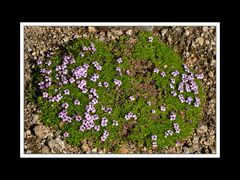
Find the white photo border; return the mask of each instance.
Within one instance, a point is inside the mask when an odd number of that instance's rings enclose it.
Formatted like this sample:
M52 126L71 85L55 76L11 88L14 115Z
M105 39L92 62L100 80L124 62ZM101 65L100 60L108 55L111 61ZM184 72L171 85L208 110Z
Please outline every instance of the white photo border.
M86 23L74 22L63 22L59 23L53 22L20 22L20 158L220 158L220 22L171 22L157 23L145 22L139 23L123 22L119 23L111 22L112 23L106 22L97 23L93 22ZM216 128L216 154L28 154L24 153L24 27L26 26L216 26L216 76L217 74L216 83Z

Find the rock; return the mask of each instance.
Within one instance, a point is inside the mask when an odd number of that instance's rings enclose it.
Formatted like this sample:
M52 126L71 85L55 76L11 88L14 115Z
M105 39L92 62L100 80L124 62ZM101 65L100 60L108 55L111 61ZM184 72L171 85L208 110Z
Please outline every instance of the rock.
M50 139L47 143L50 148L53 149L56 143L57 142L53 139Z
M216 61L217 60L213 59L212 58L210 66L216 66Z
M184 34L187 36L191 33L187 30L186 29Z
M206 133L208 129L209 128L205 125L200 126L197 130L197 133L200 134Z
M201 45L202 46L204 42L204 38L200 37L196 38L195 42Z
M62 152L65 147L65 145L64 141L63 141L59 138L53 139L51 138L47 143L50 148L51 149L57 152Z
M198 136L194 136L193 141L192 141L195 145L196 143L197 145L199 138Z
M143 31L152 32L154 27L155 26L140 26L139 29Z
M29 129L25 132L26 136L27 136L31 135L31 131Z
M97 148L93 148L95 149L92 149L92 153L95 154L97 153Z
M128 154L129 152L129 150L125 147L121 147L119 151L120 154Z
M49 131L47 127L43 125L38 125L34 127L33 132L34 130L35 135L41 139L43 139L47 137L49 133Z
M204 32L208 31L208 27L205 26L202 28L203 32Z
M208 74L211 79L214 75L212 71L211 70Z
M104 154L103 150L99 150L99 154Z
M42 154L46 154L50 153L50 150L48 146L43 146L42 149Z
M112 31L114 35L119 36L123 34L124 33L120 30L114 30Z
M130 36L133 34L133 31L134 30L130 29L126 31L126 34Z
M32 123L35 124L39 121L39 115L35 114L33 116Z
M88 28L88 32L91 33L96 33L97 31L95 27L89 26Z
M91 151L87 143L85 142L87 141L83 141L82 147L81 147L84 153L85 152L90 152Z
M161 32L162 36L163 36L167 33L168 29L163 29Z
M190 152L189 147L188 149L185 145L183 148L184 154L189 154Z

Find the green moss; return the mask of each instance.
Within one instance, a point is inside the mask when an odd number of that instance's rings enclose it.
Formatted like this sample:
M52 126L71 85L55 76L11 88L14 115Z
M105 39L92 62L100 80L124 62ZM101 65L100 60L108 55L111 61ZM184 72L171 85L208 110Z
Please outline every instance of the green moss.
M129 49L129 37L123 36L117 41L113 41L107 44L101 42L93 38L87 39L79 39L62 47L55 56L50 58L52 62L50 67L43 65L36 68L30 90L30 95L41 109L41 118L42 122L61 130L63 133L67 131L70 135L66 140L70 143L79 146L84 139L92 141L93 147L103 147L116 153L122 144L134 143L138 147L143 146L152 147L151 135L157 135L158 148L174 145L176 141L180 141L190 136L201 118L202 105L205 100L205 96L201 86L201 81L196 80L199 90L198 96L201 101L200 107L198 108L180 102L177 96L173 97L171 94L170 84L171 72L177 69L180 73L184 73L181 58L171 49L160 42L153 34L145 32L140 32L137 37L137 41L133 48ZM68 115L73 115L79 113L82 117L89 100L87 95L81 93L75 84L68 84L63 86L59 89L55 82L57 82L55 68L61 63L63 54L70 54L75 58L76 63L69 66L69 70L87 63L90 65L95 60L102 66L102 71L98 72L100 76L97 82L102 82L107 81L110 88L98 87L97 83L87 80L87 88L96 88L99 96L99 103L95 106L96 112L99 116L108 118L108 126L103 128L98 132L92 130L83 132L78 130L81 123L74 120L70 123L66 123L59 125L61 121L58 117L58 113L61 109L61 103L66 102L69 104ZM50 95L56 95L55 89L62 93L64 89L70 89L70 96L66 96L59 102L51 103L40 97L41 92L37 87L37 83L44 79L39 74L39 68L47 68L52 70L51 76L53 84L47 91ZM94 54L88 52L82 57L79 55L82 45L89 46L91 41L94 43L97 50ZM173 124L175 122L179 124L181 131L179 134L175 133L171 136L165 137L165 132L170 129L174 131ZM126 70L130 70L135 74L137 70L137 65L141 68L148 66L145 73L140 73L130 76L125 73ZM131 111L136 115L138 120L125 120L124 116ZM105 128L109 132L109 136L103 144L100 140ZM122 81L122 86L116 91L113 79L118 79ZM160 72L165 71L168 76L162 77L158 74L152 72L154 68L158 68ZM102 111L101 106L111 107L113 110L111 114ZM170 121L169 115L173 110L177 115L176 121ZM81 103L80 106L74 106L73 99L79 99ZM122 76L117 76L116 67L122 68ZM90 66L88 73L90 76L97 72ZM191 96L196 96L191 92L183 92L184 97ZM123 64L118 64L116 60L120 55L123 60ZM177 86L181 80L180 74L175 78ZM160 110L161 105L166 105L166 112ZM148 39L149 36L154 37L153 42L149 44ZM113 120L117 120L119 125L113 126ZM128 100L131 95L135 97L134 101ZM153 102L152 106L147 105L147 101ZM96 120L95 124L100 125L100 120ZM156 110L155 114L150 113L152 109ZM141 88L144 84L146 88ZM190 119L193 123L188 123ZM143 61L146 65L142 65Z

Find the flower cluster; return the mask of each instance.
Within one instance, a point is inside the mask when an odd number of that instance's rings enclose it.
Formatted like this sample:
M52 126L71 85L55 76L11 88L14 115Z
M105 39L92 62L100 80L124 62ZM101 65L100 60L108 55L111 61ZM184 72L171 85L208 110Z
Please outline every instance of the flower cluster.
M107 138L109 136L109 132L106 130L104 130L104 132L102 136L101 137L101 141L104 142Z
M91 81L96 82L99 77L99 75L97 74L93 74L93 75L90 79Z
M103 117L101 123L102 128L103 127L107 126L108 119L105 117Z
M168 136L173 134L173 131L171 130L167 130L165 133L165 138L169 137Z
M109 114L113 113L112 112L112 108L110 107L106 107L102 106L101 109L105 112Z
M94 43L90 43L90 45L91 46L87 47L84 45L82 45L82 48L83 52L80 52L80 56L82 56L82 58L87 51L91 51L92 53L93 54L96 50Z
M193 99L192 97L187 97L186 101L185 102L190 105L192 103Z
M157 141L156 143L157 139L157 135L152 135L151 138L153 142L152 143L152 147L155 148L157 147Z
M175 78L179 73L178 70L176 70L171 73Z
M114 79L114 84L119 87L120 87L122 83L121 80Z
M194 106L197 107L199 107L200 103L200 98L196 97L195 98Z
M98 71L102 70L102 66L98 64L100 63L97 62L96 61L92 62L92 63L96 69L96 70L100 70Z
M173 112L171 112L170 118L171 122L172 120L176 120L176 114Z
M65 110L63 110L58 113L58 117L61 118L63 122L69 122L70 123L72 119L73 118L67 115L67 111Z
M180 131L179 124L175 123L174 124L174 128L176 133L180 133Z
M185 101L185 99L183 95L181 94L179 94L178 97L181 103L184 103Z
M132 118L135 120L137 119L137 116L131 112L129 112L129 113L125 115L125 119L128 120Z
M86 67L82 66L78 66L80 67L75 67L77 68L73 69L73 76L77 79L82 78L86 78L87 76L87 71L89 66L84 66Z
M195 75L197 79L203 79L204 77L204 73L200 73L202 74L197 74Z

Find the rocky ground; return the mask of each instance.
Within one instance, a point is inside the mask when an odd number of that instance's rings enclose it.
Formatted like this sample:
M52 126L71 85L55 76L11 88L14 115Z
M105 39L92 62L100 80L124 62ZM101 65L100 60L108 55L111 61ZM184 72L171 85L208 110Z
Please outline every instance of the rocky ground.
M153 152L144 148L141 150L137 150L134 145L130 144L121 148L121 153L143 153L190 154L194 153L201 154L212 154L216 153L216 27L149 27L24 27L24 81L25 91L24 104L24 150L26 154L39 153L110 153L103 149L92 149L90 144L84 141L80 148L74 147L65 142L59 131L53 129L42 124L39 118L39 112L36 106L30 103L27 96L27 91L29 83L31 79L31 70L34 66L33 62L44 56L44 52L48 50L53 54L58 49L60 45L76 38L84 37L88 37L91 32L101 41L107 41L117 39L123 34L126 34L134 39L135 34L140 30L151 31L160 37L161 41L174 49L177 53L182 55L183 61L189 66L203 72L205 76L203 82L203 86L207 96L207 101L206 101L202 119L198 127L195 131L192 137L182 142L178 142L175 147L166 148L158 152Z

